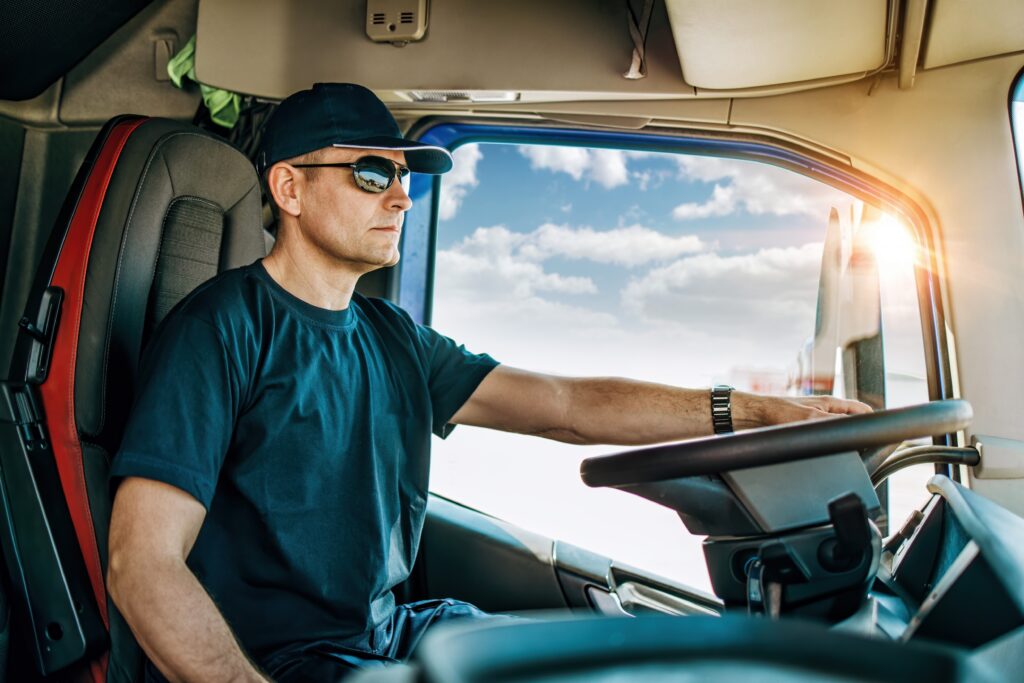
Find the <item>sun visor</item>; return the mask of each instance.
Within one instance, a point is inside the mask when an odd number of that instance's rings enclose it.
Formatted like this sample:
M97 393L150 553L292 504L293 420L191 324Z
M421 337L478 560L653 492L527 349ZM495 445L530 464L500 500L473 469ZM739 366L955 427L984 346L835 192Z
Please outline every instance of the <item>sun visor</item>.
M685 82L699 89L734 90L831 79L852 80L880 68L887 62L887 36L890 29L889 4L886 0L858 0L854 2L822 0L666 0L668 15L680 59Z
M945 0L933 4L930 16L930 29L922 66L927 69L1024 50L1024 3L1020 0L987 0L983 3L966 0Z

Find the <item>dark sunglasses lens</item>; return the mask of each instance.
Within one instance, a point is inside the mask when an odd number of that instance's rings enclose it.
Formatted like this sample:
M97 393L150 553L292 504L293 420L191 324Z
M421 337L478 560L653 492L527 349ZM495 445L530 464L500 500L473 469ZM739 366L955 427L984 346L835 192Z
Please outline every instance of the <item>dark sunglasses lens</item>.
M354 169L354 176L356 184L363 190L374 193L380 193L386 191L391 185L395 176L395 168L393 164L388 165L372 160L358 162Z

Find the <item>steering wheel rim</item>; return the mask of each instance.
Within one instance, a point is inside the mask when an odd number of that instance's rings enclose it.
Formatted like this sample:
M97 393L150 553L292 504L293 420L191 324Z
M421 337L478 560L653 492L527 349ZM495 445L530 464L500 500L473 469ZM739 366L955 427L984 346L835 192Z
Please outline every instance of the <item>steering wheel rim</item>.
M910 439L954 432L967 427L973 416L973 410L967 400L951 399L871 413L757 428L733 434L708 437L593 457L583 460L580 469L582 481L590 487L623 486L695 476L701 476L760 466L784 463L838 453L878 447Z

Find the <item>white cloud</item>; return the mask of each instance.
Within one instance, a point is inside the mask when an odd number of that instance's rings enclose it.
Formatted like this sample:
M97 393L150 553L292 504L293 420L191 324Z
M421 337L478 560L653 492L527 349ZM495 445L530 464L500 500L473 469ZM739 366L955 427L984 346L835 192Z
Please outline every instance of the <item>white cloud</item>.
M631 280L618 294L620 307L614 306L615 290L604 291L602 280L550 272L544 268L549 258L611 258L599 238L608 232L547 224L529 233L516 233L502 226L481 228L437 256L434 322L442 332L513 365L562 374L615 374L696 387L728 379L733 368L755 364L784 373L813 330L821 244L765 249L745 255L730 255L707 251L715 245L703 245L704 252L679 254L670 262L647 261L652 267ZM645 229L633 226L637 235L647 236Z
M599 231L589 227L575 227L547 223L528 233L512 232L502 226L479 228L450 250L454 253L497 256L535 263L558 257L631 267L654 262L665 262L684 255L697 253L705 249L705 244L695 235L670 236L639 225Z
M571 259L591 261L632 267L653 262L664 262L685 254L697 253L704 249L704 244L696 235L671 236L637 225L601 231L586 227L575 228L563 225L545 224L526 236L519 252L525 256L539 260L560 256Z
M685 220L727 215L743 210L754 215L772 214L781 216L802 214L825 219L831 206L842 208L851 204L852 197L830 186L790 171L765 164L710 157L680 155L676 157L681 179L715 183L711 196L703 202L688 202L677 206L672 213L676 219Z
M456 149L453 153L453 169L443 177L439 201L439 220L448 220L454 217L470 189L478 185L478 180L476 174L477 164L483 157L478 144L467 144Z
M623 185L628 183L628 174L625 156L623 152L617 150L597 149L591 151L593 162L590 170L592 178L599 184L608 189Z
M510 253L493 255L473 254L455 251L442 251L437 254L437 276L444 279L446 288L471 291L484 298L489 294L510 293L513 298L523 298L532 296L538 292L549 292L567 294L596 293L597 289L593 281L587 277L562 276L556 273L546 273L539 264L515 259Z
M485 349L505 349L505 340L529 337L533 330L560 329L573 338L581 349L593 336L621 335L616 316L606 311L549 300L552 295L575 296L599 293L599 287L591 277L570 276L545 270L545 262L557 257L628 266L665 262L683 255L699 252L705 245L695 236L668 236L638 225L604 231L545 223L529 233L514 232L503 226L480 227L448 249L439 250L436 262L435 295L449 313L440 319L457 331L468 325L484 331ZM542 345L543 337L535 341Z
M736 211L737 201L734 186L724 187L716 183L710 199L702 203L685 203L678 206L673 210L673 217L680 220L728 215Z
M812 243L797 247L763 249L754 253L734 256L711 253L698 254L652 270L629 283L621 293L624 307L650 322L686 326L697 323L702 329L720 334L758 335L763 342L793 353L813 330L817 283L822 251L822 243Z
M582 345L593 330L616 330L617 322L615 316L583 306L567 304L545 298L554 295L584 295L598 292L593 279L546 272L542 263L522 257L518 251L524 237L501 226L480 228L450 249L440 250L437 254L435 274L435 306L434 323L440 331L470 345L473 350L491 353L504 362L523 363L521 354L524 343L534 349L529 355L538 357L542 355L546 335L542 331L559 329L565 335L579 335L577 344ZM527 363L533 369L553 371L554 367L539 363Z
M591 158L589 149L573 147L536 146L519 146L520 153L530 160L532 169L542 169L566 173L576 180L581 180L590 165Z
M637 153L630 153L619 150L597 149L589 149L577 147L565 147L524 145L519 147L520 154L530 160L531 168L566 173L576 181L585 180L595 182L608 190L629 183L628 158L635 158Z
M474 298L485 301L529 298L541 292L565 294L580 294L597 293L597 288L592 279L586 277L566 276L546 272L536 260L522 258L518 252L524 235L513 232L502 226L478 228L453 248L437 252L437 278L445 289L465 292Z

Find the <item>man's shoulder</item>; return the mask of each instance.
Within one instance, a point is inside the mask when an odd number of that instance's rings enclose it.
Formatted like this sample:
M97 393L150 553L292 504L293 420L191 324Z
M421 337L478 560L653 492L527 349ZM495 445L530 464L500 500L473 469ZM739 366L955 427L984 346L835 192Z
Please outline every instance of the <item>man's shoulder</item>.
M370 297L362 295L358 293L353 293L353 301L367 314L373 314L412 322L411 316L397 304L386 299L377 297Z
M185 317L198 320L216 327L221 328L251 317L255 301L259 290L253 271L259 262L249 265L224 271L198 286L181 300L167 315L168 322Z
M420 332L421 326L417 324L410 314L394 302L382 298L362 296L357 293L353 295L353 302L360 311L360 318L367 323L386 339L405 347L421 347Z

